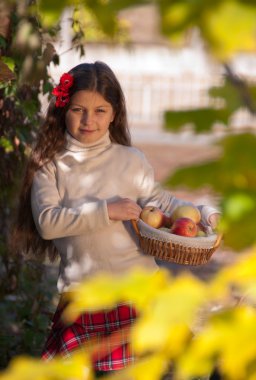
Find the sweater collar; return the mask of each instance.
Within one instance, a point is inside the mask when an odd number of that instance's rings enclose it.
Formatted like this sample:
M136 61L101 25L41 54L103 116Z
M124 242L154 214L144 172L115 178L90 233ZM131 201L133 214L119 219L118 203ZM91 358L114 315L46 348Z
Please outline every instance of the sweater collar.
M67 143L66 144L66 150L74 152L81 152L98 151L96 152L102 151L109 147L111 144L110 136L109 135L109 131L106 132L100 139L95 142L91 143L83 143L79 141L73 137L66 131L65 135Z

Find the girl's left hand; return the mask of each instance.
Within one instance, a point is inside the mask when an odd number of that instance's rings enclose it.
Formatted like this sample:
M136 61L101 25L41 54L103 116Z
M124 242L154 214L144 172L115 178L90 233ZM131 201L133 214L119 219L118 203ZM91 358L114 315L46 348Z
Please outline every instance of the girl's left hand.
M209 216L208 221L209 221L209 225L214 229L216 228L219 222L220 218L220 213L213 213L213 214Z

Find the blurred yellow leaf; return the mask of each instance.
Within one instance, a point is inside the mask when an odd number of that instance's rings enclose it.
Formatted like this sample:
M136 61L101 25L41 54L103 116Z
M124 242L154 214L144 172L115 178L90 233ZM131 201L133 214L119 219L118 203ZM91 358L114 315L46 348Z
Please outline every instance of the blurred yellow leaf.
M212 281L209 289L209 293L218 297L223 297L225 292L227 295L230 288L235 287L240 292L242 297L246 293L250 292L250 297L256 302L256 248L254 247L246 254L238 258L237 262L230 266L223 268L215 277Z
M128 301L135 303L138 310L142 309L160 290L167 286L169 277L168 272L163 270L153 274L140 268L124 275L114 277L103 273L94 277L91 279L72 289L69 295L70 302L64 312L64 319L67 321L72 321L82 312L86 310L94 310L112 307L118 302Z
M184 343L191 334L190 328L194 321L199 307L205 302L205 297L206 293L204 284L191 276L184 275L171 282L168 287L160 292L153 302L148 304L144 310L139 320L134 327L133 336L135 350L140 353L149 350L167 349L170 353L169 347L171 346L179 351ZM178 353L173 349L173 356ZM176 347L175 343L176 339L178 344Z
M205 36L208 36L211 43L210 48L216 57L224 61L225 61L232 57L236 52L250 52L255 51L256 47L255 32L256 9L255 4L247 4L249 3L233 0L226 0L218 3L215 8L211 8L204 13L205 19L204 25L205 29Z
M39 359L31 358L22 356L14 358L6 371L0 376L0 380L71 380L92 380L91 366L88 358L84 352L78 352L72 356L70 360L64 360L60 358L56 358L47 363Z
M145 359L143 359L139 362L128 369L127 373L132 376L132 380L152 380L161 379L162 375L167 371L168 366L168 362L164 356L158 353L151 355Z
M48 0L38 0L38 9L44 26L46 27L50 27L56 25L60 20L60 19L62 12L65 8L66 7L74 5L78 1L73 1L73 5L71 1L67 0L54 0L56 1Z
M247 307L240 307L229 311L223 312L213 317L199 335L195 338L190 347L181 358L178 364L180 373L184 376L197 376L207 374L214 365L214 361L217 357L219 367L229 380L248 380L250 371L247 370L255 363L256 351L256 311Z
M184 25L189 17L190 12L192 7L188 4L184 2L179 2L181 3L174 3L167 6L167 2L162 15L162 26L164 31L171 29L173 31L181 29Z

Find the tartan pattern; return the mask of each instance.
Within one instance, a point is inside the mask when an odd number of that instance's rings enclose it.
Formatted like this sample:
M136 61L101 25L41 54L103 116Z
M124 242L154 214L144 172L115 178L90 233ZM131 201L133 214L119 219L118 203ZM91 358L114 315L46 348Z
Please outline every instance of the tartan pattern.
M94 312L86 312L77 318L74 323L67 325L64 324L61 317L63 311L67 304L60 302L52 321L52 326L50 334L46 342L42 355L42 360L49 361L57 355L67 359L72 355L73 351L80 348L86 351L91 355L93 366L96 371L106 371L122 369L134 361L134 356L132 348L129 342L129 334L130 328L136 317L136 312L133 306L128 303L121 303L112 309Z

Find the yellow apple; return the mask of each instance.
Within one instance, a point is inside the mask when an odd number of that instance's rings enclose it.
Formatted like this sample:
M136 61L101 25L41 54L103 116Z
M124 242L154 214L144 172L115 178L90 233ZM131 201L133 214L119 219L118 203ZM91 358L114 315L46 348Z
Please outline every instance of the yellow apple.
M188 218L192 220L197 224L200 222L201 218L201 214L199 210L196 206L190 205L181 205L176 208L171 216L173 222L178 219L181 218Z
M162 227L158 229L165 232L169 232L170 233L171 232L170 228L166 227Z
M195 236L200 237L205 237L207 236L207 232L206 228L202 223L198 223L197 228L197 235Z
M160 209L154 206L147 206L143 208L141 212L140 217L143 221L152 227L157 228L163 227L165 219L164 214Z
M204 231L199 229L196 236L199 237L206 237L207 235Z

